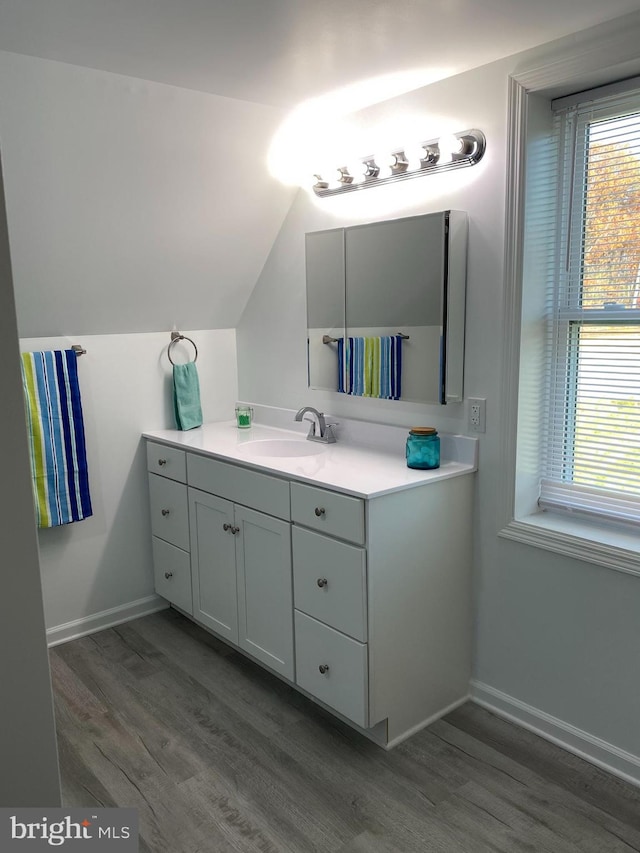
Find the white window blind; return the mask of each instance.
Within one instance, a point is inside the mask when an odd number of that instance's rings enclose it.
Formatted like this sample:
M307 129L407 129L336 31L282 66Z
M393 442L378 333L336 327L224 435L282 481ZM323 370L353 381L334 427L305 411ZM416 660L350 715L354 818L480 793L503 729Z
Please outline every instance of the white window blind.
M558 104L555 121L559 195L553 204L556 229L555 262L548 293L547 382L549 390L548 417L544 436L540 504L543 508L562 509L625 521L640 522L640 90L600 97L598 92Z

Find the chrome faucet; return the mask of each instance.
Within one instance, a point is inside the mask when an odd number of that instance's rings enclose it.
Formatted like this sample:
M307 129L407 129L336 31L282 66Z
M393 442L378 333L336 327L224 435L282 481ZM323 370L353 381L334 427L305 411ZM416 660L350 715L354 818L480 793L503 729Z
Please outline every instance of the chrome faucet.
M311 413L317 419L309 418L303 418L311 423L307 437L308 440L326 443L336 443L336 437L332 428L338 424L333 423L327 424L323 413L319 412L314 408L309 406L304 406L295 415L295 421L302 421L304 413ZM316 419L317 421L318 430L316 431Z

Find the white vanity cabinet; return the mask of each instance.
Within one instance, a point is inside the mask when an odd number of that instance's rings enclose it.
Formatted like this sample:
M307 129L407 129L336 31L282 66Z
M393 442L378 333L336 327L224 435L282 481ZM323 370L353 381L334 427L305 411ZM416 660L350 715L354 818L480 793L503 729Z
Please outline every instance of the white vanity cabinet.
M148 464L156 591L193 619L283 678L383 746L389 748L468 699L471 656L471 525L473 482L473 463L452 463L448 471L426 475L410 472L394 457L366 457L371 466L387 466L389 488L350 493L340 447L334 464L329 449L319 469L324 478L331 463L336 465L335 484L312 480L303 467L316 471L314 459L288 462L290 467L252 466L241 457L207 454L205 447L179 449L171 444L167 430L167 444L156 443L148 433ZM219 441L228 440L222 424ZM380 470L371 480L380 484Z
M296 653L296 681L300 687L349 720L376 733L374 738L389 747L467 699L470 675L471 623L470 533L472 478L458 477L365 500L298 483L291 483Z
M149 473L149 487L155 588L156 592L187 613L192 614L192 599L186 471L186 455L184 451L153 443L147 443L147 466Z
M193 617L280 675L294 681L292 585L289 482L193 454L187 456L191 554L193 581Z
M296 646L296 682L300 687L363 728L368 727L368 683L366 550L359 545L364 544L364 500L299 483L291 483L293 530L294 595Z

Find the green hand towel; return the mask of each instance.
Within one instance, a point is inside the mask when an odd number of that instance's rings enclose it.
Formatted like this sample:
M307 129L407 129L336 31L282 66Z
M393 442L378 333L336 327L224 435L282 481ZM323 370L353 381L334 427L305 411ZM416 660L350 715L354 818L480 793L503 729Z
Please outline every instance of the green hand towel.
M181 430L188 430L202 425L202 415L198 374L195 362L191 362L184 364L173 364L173 389L175 418L177 428Z

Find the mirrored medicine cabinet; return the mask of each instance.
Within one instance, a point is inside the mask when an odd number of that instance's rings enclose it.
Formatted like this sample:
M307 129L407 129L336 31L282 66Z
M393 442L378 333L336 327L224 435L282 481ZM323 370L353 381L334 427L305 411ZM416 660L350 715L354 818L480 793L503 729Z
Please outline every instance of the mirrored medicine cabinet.
M445 211L306 234L306 266L309 387L359 396L442 404L462 401L463 385L466 273L468 224L466 212Z

